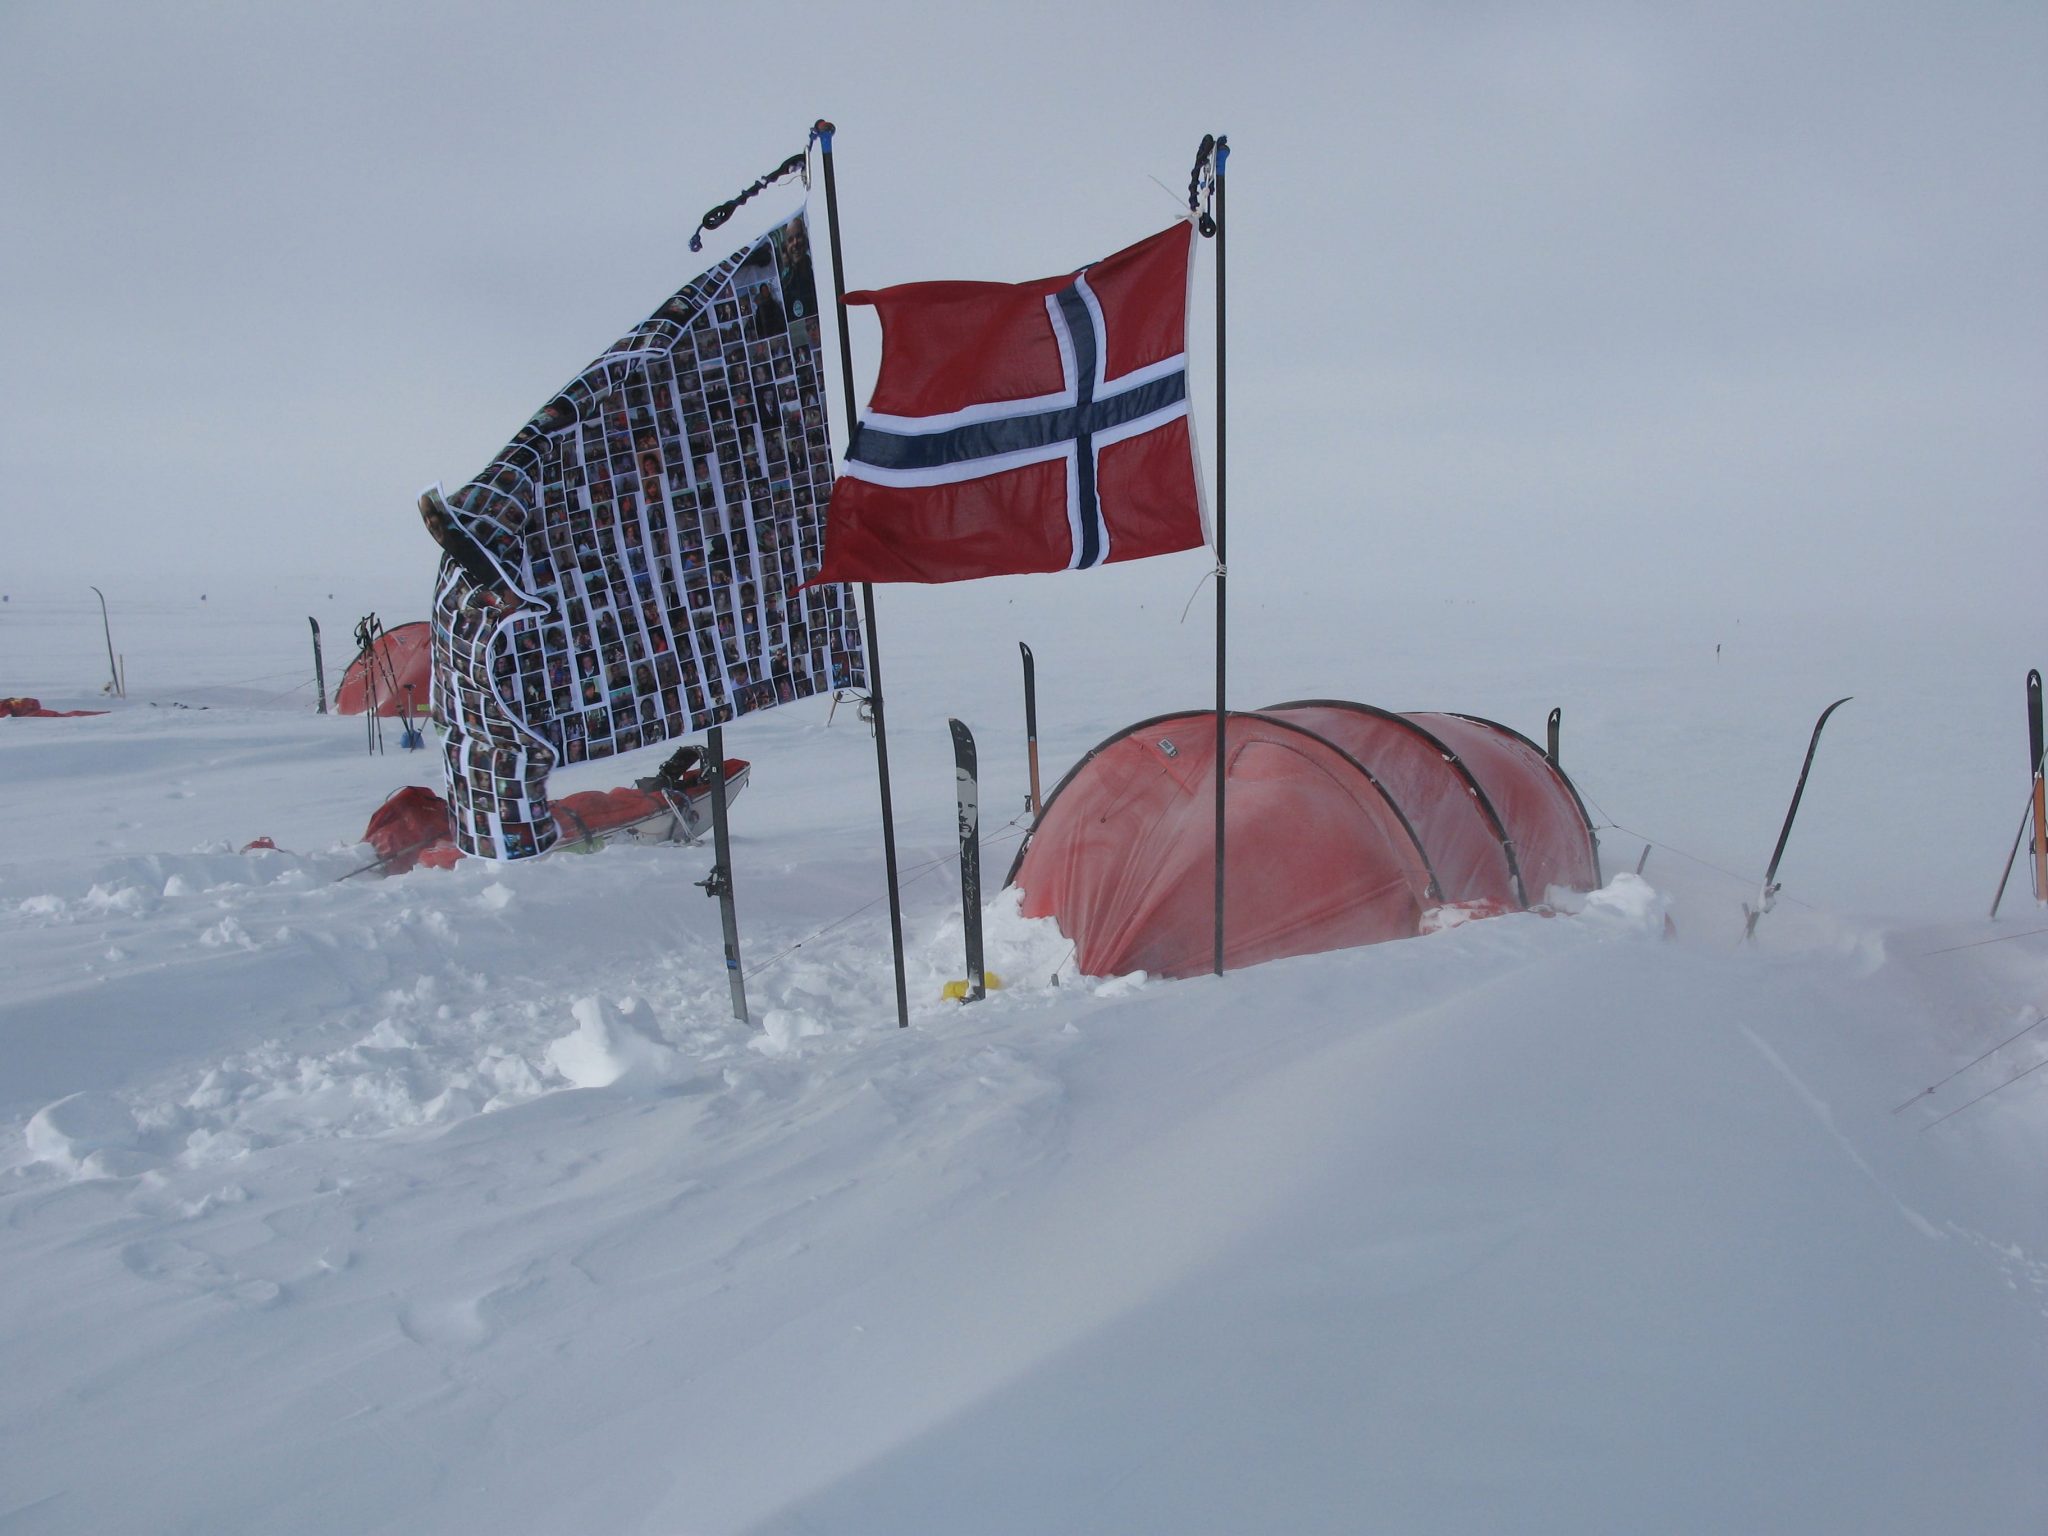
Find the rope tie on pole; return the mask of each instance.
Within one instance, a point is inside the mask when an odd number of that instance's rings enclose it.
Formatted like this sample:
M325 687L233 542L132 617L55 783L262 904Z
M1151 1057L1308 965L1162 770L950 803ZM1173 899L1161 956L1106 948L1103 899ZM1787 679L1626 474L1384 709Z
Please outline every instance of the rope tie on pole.
M809 163L810 150L822 131L829 131L829 125L820 124L812 129L804 150L787 158L775 169L758 178L734 197L713 207L704 214L689 241L689 248L693 253L702 251L704 231L718 229L727 223L743 205L769 188L793 176L799 176L807 190L810 184Z

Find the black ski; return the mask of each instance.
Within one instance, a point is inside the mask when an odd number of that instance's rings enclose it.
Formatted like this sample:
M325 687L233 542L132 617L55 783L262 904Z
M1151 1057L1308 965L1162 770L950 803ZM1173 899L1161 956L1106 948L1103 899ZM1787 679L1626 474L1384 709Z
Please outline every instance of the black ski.
M972 734L960 720L949 719L956 765L956 787L967 976L964 1001L982 1000L986 991L980 897L981 887L978 814L978 769L976 748Z
M1745 905L1746 923L1743 937L1746 942L1752 937L1760 917L1771 909L1780 887L1775 879L1804 791L1822 730L1833 712L1854 696L1846 696L1830 704L1820 715L1813 730L1791 802L1765 875L1755 908Z
M1996 920L2020 847L2031 825L2034 832L2033 853L2036 900L2048 901L2048 786L2044 786L2044 734L2041 673L2030 669L2027 679L2027 699L2030 752L2030 781L2027 803L1990 910L1991 919Z
M111 640L110 620L104 595L99 588L93 586L88 589L94 591L102 609L103 631L106 640L110 669L110 682L103 691L113 696L124 697L125 691L121 682L121 669L116 659Z
M1038 817L1041 805L1037 723L1036 717L1035 676L1034 658L1028 644L1020 642L1023 671L1029 778L1028 809L1034 825Z
M2030 671L2027 679L2029 732L2032 782L2032 810L2034 834L2035 892L2037 902L2048 903L2048 782L2044 782L2044 734L2043 685L2041 673L2036 669Z
M734 1017L742 1023L750 1023L741 958L732 876L722 726L712 726L707 730L703 777L710 786L714 840L714 864L706 879L696 883L720 903L725 965L728 973L730 998Z
M327 700L324 681L324 663L323 659L320 628L316 617L309 616L312 637L316 674L316 688L318 695L318 713L327 714Z

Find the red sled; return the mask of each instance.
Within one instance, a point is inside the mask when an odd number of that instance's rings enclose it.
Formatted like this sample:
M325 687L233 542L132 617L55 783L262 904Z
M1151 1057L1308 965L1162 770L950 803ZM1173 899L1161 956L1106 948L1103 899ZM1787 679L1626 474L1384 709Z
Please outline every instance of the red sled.
M584 792L556 799L551 806L561 835L556 850L590 851L614 841L701 843L712 829L711 784L699 777L672 787L653 780L641 781L651 786ZM723 762L728 803L744 788L750 775L750 762L732 757Z

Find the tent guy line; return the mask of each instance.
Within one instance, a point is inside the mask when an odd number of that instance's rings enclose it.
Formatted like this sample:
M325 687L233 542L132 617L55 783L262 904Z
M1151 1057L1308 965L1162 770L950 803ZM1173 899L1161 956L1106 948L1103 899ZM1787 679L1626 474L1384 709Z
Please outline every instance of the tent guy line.
M865 902L829 922L822 927L747 971L744 979L750 981L792 956L801 948L859 916L888 898L886 892ZM898 890L947 865L957 863L960 854L953 851L911 868L899 880ZM1015 835L1022 836L1023 830L1019 825L1021 814L995 832L984 836L979 840L982 847L1012 839L1011 830L1016 829Z

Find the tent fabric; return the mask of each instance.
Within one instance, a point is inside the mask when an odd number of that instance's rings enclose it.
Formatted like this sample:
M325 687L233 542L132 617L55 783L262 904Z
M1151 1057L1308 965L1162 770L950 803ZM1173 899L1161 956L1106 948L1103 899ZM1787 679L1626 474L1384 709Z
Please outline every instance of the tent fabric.
M446 800L429 788L415 785L397 790L381 804L369 822L362 840L373 847L385 874L403 874L422 861L444 868L446 864L426 857L439 844L451 847L451 825Z
M1551 886L1583 891L1600 883L1590 821L1575 788L1538 746L1497 722L1456 714L1422 713L1409 717L1441 738L1456 753L1482 787L1512 835L1526 893L1525 905L1542 904Z
M61 711L44 708L37 698L22 696L0 698L0 718L74 718L101 715L108 711L92 710Z
M1539 903L1553 884L1587 890L1600 882L1591 826L1562 772L1515 732L1468 716L1402 715L1342 701L1313 700L1228 715L1226 723L1226 966L1232 967L1409 936L1438 924L1432 915L1455 905L1475 914L1519 910ZM1140 721L1094 748L1053 790L1010 872L1027 916L1056 918L1084 974L1199 975L1213 966L1215 713L1192 711Z
M337 713L355 715L367 712L374 682L377 715L390 719L406 714L407 685L411 685L414 709L421 718L429 716L432 675L431 632L427 621L417 621L386 630L367 657L359 653L348 667L336 691L334 705Z
M362 838L378 855L378 867L387 875L403 874L418 866L448 869L464 856L452 839L449 803L431 788L414 785L393 792L374 813ZM662 795L630 787L578 792L552 802L565 844L595 849L618 835L634 836L637 825L660 820L661 831L646 840L665 841L677 834L677 809ZM745 787L751 772L748 760L728 757L724 763L728 799ZM676 797L679 802L708 801L708 787L698 787ZM685 832L698 816L684 803L681 819ZM262 837L241 851L275 845Z
M1351 702L1316 700L1274 706L1261 713L1294 722L1326 738L1366 764L1411 821L1446 891L1459 892L1455 900L1493 902L1512 910L1526 906L1515 851L1489 797L1451 747L1413 718ZM1446 783L1446 767L1457 784Z

